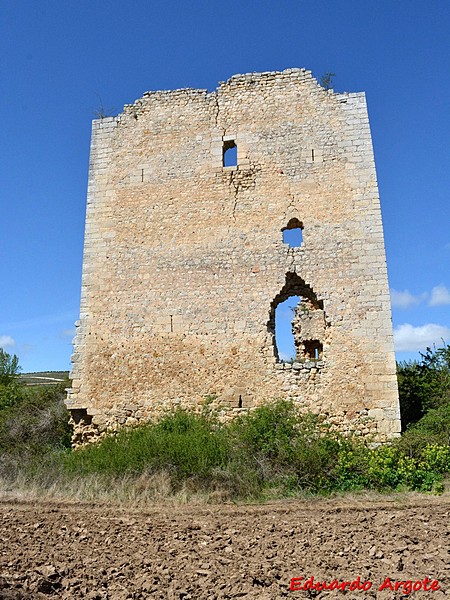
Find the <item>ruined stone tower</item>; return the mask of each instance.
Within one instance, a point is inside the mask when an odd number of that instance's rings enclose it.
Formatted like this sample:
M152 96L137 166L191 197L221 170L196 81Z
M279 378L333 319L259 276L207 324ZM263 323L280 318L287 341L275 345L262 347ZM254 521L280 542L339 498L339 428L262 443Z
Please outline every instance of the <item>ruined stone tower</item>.
M73 386L67 402L75 424L75 440L80 442L118 424L135 423L175 406L200 407L207 399L226 416L277 398L291 398L302 407L325 415L342 429L374 434L381 442L398 434L400 426L390 307L381 216L367 111L364 93L337 94L321 88L308 70L292 69L281 72L235 75L213 92L191 89L146 93L119 116L93 121L80 318L74 343ZM292 324L296 350L295 361L281 362L275 342L275 309L290 296L301 297ZM283 234L293 228L303 235L299 248L284 242ZM237 153L228 167L228 154Z

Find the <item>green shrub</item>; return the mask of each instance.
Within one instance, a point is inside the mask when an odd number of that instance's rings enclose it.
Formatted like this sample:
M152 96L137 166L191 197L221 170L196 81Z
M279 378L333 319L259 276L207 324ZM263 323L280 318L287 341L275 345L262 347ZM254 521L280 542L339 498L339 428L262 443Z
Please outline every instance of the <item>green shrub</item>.
M358 445L340 452L337 470L341 489L346 490L352 490L371 489L381 491L407 489L419 491L441 491L443 475L450 471L450 451L448 447L436 445L428 445L424 447L418 457L408 456L398 445L382 446L375 449L370 449L363 445Z
M413 427L411 429L429 434L437 437L440 441L440 443L450 445L450 403L437 408L429 410L425 416Z
M445 344L440 348L427 348L426 352L421 354L421 360L397 363L397 373L402 425L402 431L406 430L408 426L419 421L430 409L435 409L450 403L450 346Z
M423 450L420 457L423 464L423 468L429 469L438 473L450 473L450 447L436 444L428 444Z
M19 453L32 452L42 454L48 449L54 449L64 447L70 447L71 431L69 424L69 414L64 404L65 390L65 384L60 384L55 386L22 388L20 396L14 404L0 411L0 452L4 453L13 452Z
M337 463L337 453L344 439L332 432L320 416L312 414L301 414L292 402L280 401L272 404L262 406L231 424L230 431L233 440L232 447L234 452L230 462L245 466L262 489L280 486L286 493L301 489L316 492L325 491L334 488L334 470Z
M234 439L235 444L239 446L247 455L266 459L279 464L285 464L292 460L294 449L292 444L298 433L299 417L292 404L286 401L277 402L259 407L250 413L235 419L230 425L230 432Z
M179 410L157 423L151 423L131 429L123 429L113 434L109 434L96 444L82 448L66 457L67 468L73 472L87 473L105 473L111 475L153 473L159 471L167 471L171 474L175 486L187 478L205 480L211 477L213 469L223 467L229 451L226 431L211 418Z
M167 416L158 423L151 423L131 429L123 429L107 436L96 444L82 448L66 456L66 467L71 473L79 475L99 474L116 477L128 474L138 477L144 474L150 475L162 471L169 473L173 491L186 484L198 490L209 491L220 488L234 498L260 498L270 496L285 496L302 492L321 493L366 489L382 491L405 489L425 491L439 491L444 473L448 472L450 466L449 450L441 445L423 444L415 456L410 456L400 443L371 449L360 439L346 438L331 430L321 417L313 414L301 414L291 402L280 401L269 405L262 406L226 425L220 425L215 418L205 414L197 415L181 410Z
M23 396L23 387L15 381L7 384L0 383L0 411L15 405Z
M422 450L428 445L432 444L446 446L450 446L450 403L438 408L429 410L425 416L421 418L418 422L410 426L407 430L395 444L403 452L409 456L417 458L420 457Z
M261 499L269 497L284 497L306 492L317 494L367 489L381 491L399 490L440 491L444 475L450 471L450 446L441 442L448 436L449 406L432 410L399 440L390 445L370 449L361 438L345 437L333 431L323 418L317 415L300 413L292 402L281 401L260 407L228 424L221 424L205 411L201 414L180 410L166 416L160 421L118 431L107 435L96 443L71 452L66 452L71 432L67 424L68 415L63 403L63 386L26 389L18 403L0 411L0 475L21 473L44 486L50 486L56 473L63 481L96 481L112 490L122 481L135 482L137 487L163 473L172 493L184 488L199 493L220 491L223 497L238 499Z
M69 415L63 400L65 396L65 384L45 387L21 387L20 394L16 402L0 411L0 477L12 481L19 477L31 481L37 480L50 482L56 478L57 471L61 469L61 452L66 451L70 446L72 432L69 423Z

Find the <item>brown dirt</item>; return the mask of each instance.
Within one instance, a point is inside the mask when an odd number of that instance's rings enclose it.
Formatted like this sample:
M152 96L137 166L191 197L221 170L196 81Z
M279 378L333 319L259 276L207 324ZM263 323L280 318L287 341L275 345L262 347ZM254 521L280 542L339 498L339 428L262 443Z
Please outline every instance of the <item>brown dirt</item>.
M94 505L47 502L0 502L0 600L53 598L76 599L176 599L185 600L243 598L266 600L286 598L406 598L401 591L377 591L387 576L392 581L434 579L439 580L440 590L412 593L410 597L439 599L450 596L450 497L408 497L390 500L347 499L343 500L279 502L261 506L160 506L140 511ZM359 576L373 584L369 591L289 591L291 577L311 577L318 581L351 581Z

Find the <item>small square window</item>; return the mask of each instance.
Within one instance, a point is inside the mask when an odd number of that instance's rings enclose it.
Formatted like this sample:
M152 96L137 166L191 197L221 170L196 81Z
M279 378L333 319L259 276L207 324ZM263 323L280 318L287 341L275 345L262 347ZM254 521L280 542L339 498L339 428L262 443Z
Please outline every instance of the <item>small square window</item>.
M318 360L322 359L323 347L322 343L318 340L304 340L304 348L305 358L314 360Z
M283 243L287 244L291 248L297 248L301 246L303 242L303 223L294 217L288 223L282 230Z

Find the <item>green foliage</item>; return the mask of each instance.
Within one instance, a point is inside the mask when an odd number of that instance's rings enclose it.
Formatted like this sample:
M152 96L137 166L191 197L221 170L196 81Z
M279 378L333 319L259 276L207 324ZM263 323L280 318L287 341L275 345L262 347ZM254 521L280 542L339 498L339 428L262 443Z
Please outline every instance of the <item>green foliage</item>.
M32 478L37 471L51 478L57 463L54 454L70 446L71 432L69 425L69 415L64 403L65 389L69 384L68 380L58 385L44 386L26 386L19 381L18 376L20 369L17 356L11 356L0 349L0 476L14 478L19 472L27 478Z
M12 405L17 402L21 394L21 388L18 382L18 375L20 371L18 356L9 354L0 347L0 410L4 408Z
M334 485L332 476L337 458L337 452L343 442L342 437L332 433L321 417L313 414L300 414L291 402L279 401L273 404L260 407L253 412L233 422L230 427L233 443L234 455L233 460L247 467L262 489L279 486L287 491L297 489L319 492L329 489Z
M120 480L145 481L164 473L171 493L187 487L196 492L219 492L224 497L236 499L259 499L290 496L306 492L316 494L367 489L382 491L397 490L441 491L443 478L450 470L450 404L432 409L395 443L371 449L360 439L345 437L337 433L318 415L300 413L292 402L280 401L260 407L228 424L221 424L210 407L211 400L207 399L200 415L179 409L159 421L110 433L94 444L69 452L71 431L68 425L68 414L63 402L65 383L57 386L22 387L17 402L0 409L0 476L11 478L19 472L27 479L51 487L56 473L62 481L90 481L93 477L113 489Z
M47 450L70 446L71 430L69 426L69 415L64 403L66 382L58 385L41 387L22 387L16 402L0 411L0 451L2 455L9 454L44 454Z
M230 430L238 444L242 445L246 452L254 456L260 455L280 463L291 460L293 450L292 441L297 433L298 417L291 403L284 401L280 401L271 405L262 406L251 413L236 419L230 424Z
M223 465L229 452L228 443L224 431L212 418L179 410L157 423L151 423L132 429L123 429L114 434L107 436L95 445L84 447L66 457L67 468L72 472L89 473L104 473L112 475L152 473L159 471L168 471L172 476L174 488L186 478L207 479L211 477L213 469Z
M450 403L429 410L420 420L410 425L405 433L391 445L369 450L362 444L355 445L340 455L339 473L345 489L376 489L382 491L390 489L408 489L420 491L442 491L442 478L450 472ZM443 368L442 357L446 352L448 357L448 347L432 352L428 350L421 364L409 363L408 373L421 373L414 388L424 394L428 393L435 383L432 369L436 367L439 371ZM436 403L440 402L447 385L443 377L444 384L439 390ZM427 406L424 398L422 406ZM438 357L438 361L434 361L434 357Z
M72 432L69 426L69 414L64 404L65 390L70 384L67 380L58 385L38 386L25 386L19 379L20 368L17 356L12 356L0 349L0 477L14 479L18 473L31 480L38 472L45 475L46 479L51 480L60 464L56 455L63 450L69 448Z
M7 385L16 379L20 370L18 357L15 355L10 355L0 347L0 384Z
M450 446L450 403L438 408L429 410L426 415L416 423L410 426L402 436L395 444L407 455L415 458L419 457L422 450L428 444L444 446Z
M445 344L443 347L436 349L427 348L426 353L421 355L422 359L421 363L424 373L424 377L428 394L423 403L425 411L450 403L450 346Z
M421 361L398 362L397 369L402 425L402 430L405 431L409 425L417 422L430 410L450 403L450 346L444 344L443 348L433 349L427 348L425 354L421 354Z
M407 362L401 362L397 363L397 375L401 413L402 430L405 431L409 424L417 422L423 416L424 412L423 404L427 396L427 392L425 382L422 377L422 369L417 361L411 361Z
M15 405L19 401L22 396L22 387L15 381L14 381L7 385L5 385L0 383L0 411L8 407Z
M438 408L429 410L428 412L411 430L421 431L430 435L436 436L441 444L445 444L450 445L450 401L448 404L440 406Z
M407 455L396 445L379 447L375 449L369 449L364 446L349 448L339 454L339 464L337 470L342 489L347 490L370 489L382 491L407 489L419 491L442 491L442 475L450 471L450 451L448 447L429 444L423 447L416 458Z
M259 498L297 494L301 492L318 493L367 489L382 491L406 489L425 491L440 491L444 474L450 470L450 451L448 446L422 439L413 456L409 455L409 448L399 443L372 449L359 440L344 437L331 430L321 417L311 414L301 414L291 402L281 401L257 408L226 425L220 425L214 417L203 414L197 415L183 411L178 411L159 422L117 432L107 436L98 443L78 450L65 457L66 468L74 475L100 474L115 477L131 474L138 477L144 474L151 475L163 471L170 474L172 491L187 483L205 491L219 489L226 490L231 498Z

